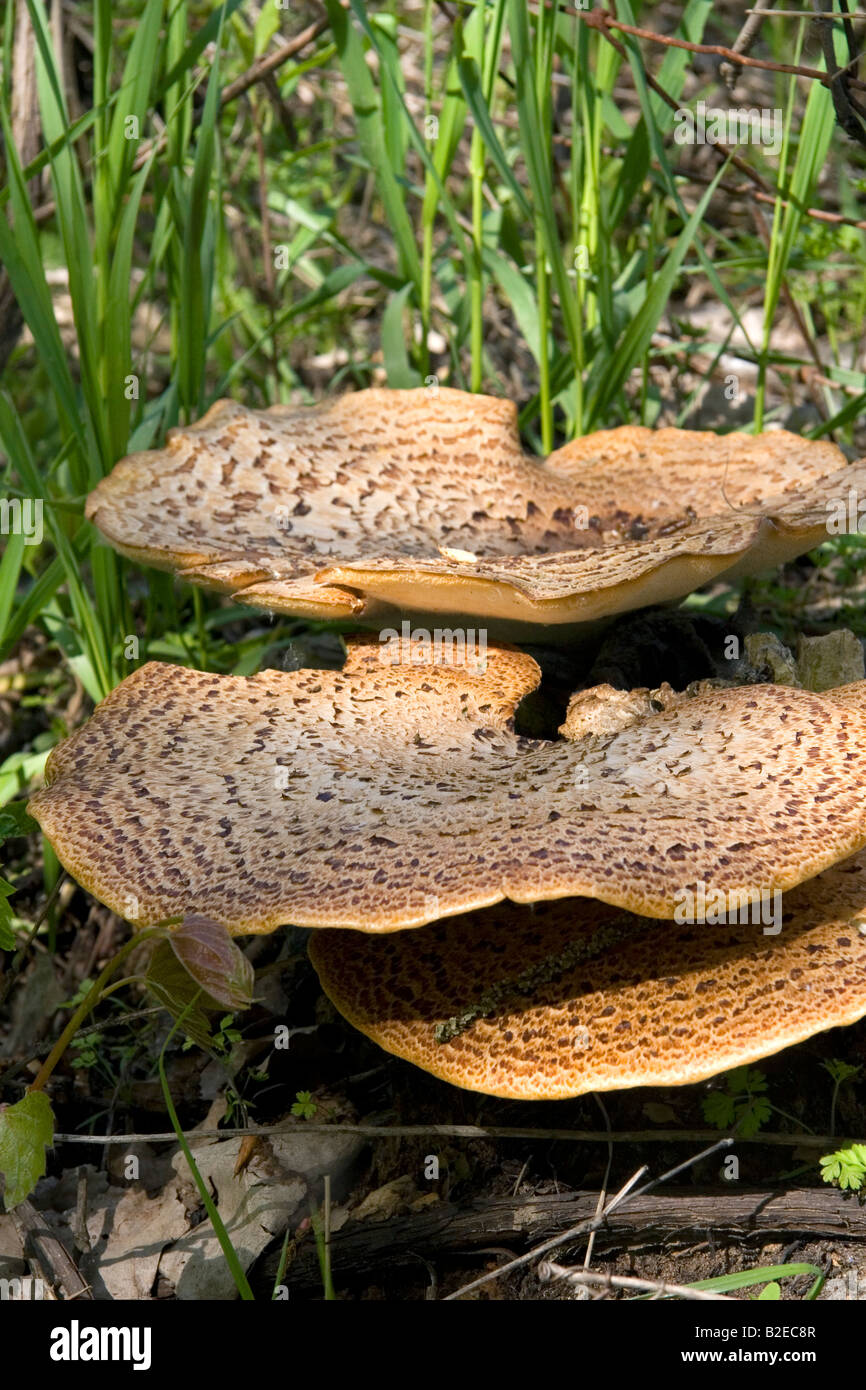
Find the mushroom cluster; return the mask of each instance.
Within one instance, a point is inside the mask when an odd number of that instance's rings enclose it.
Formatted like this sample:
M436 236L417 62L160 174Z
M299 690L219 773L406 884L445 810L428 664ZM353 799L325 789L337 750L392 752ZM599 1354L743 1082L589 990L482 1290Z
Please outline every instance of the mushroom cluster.
M253 412L221 401L197 427L175 432L164 450L124 459L90 497L87 513L121 551L268 608L375 627L408 615L463 613L473 621L473 641L435 650L416 633L394 645L371 633L349 637L344 668L225 677L152 662L125 679L48 761L45 786L29 804L64 865L101 901L141 927L195 910L239 933L268 932L287 923L313 928L309 951L326 993L349 1021L388 1050L455 1084L506 1098L562 1098L602 1089L696 1081L866 1013L866 681L818 694L791 685L757 684L683 692L579 690L555 740L517 733L514 712L541 680L531 655L485 638L488 623L549 636L636 606L678 599L714 576L767 568L825 537L828 506L866 476L833 448L777 432L758 437L619 429L588 437L539 462L522 453L511 403L445 391L363 391L318 408Z

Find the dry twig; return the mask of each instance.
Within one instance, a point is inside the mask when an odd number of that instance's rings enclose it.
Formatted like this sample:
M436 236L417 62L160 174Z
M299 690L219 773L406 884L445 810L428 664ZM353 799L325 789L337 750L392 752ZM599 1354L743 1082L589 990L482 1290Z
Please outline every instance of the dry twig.
M572 1269L553 1262L542 1262L537 1271L539 1280L543 1283L564 1280L578 1287L595 1286L607 1291L618 1289L652 1293L656 1297L672 1296L692 1301L733 1301L725 1294L629 1276L618 1276L608 1273L602 1274L591 1271Z
M638 1196L643 1196L658 1186L679 1175L701 1161L722 1150L733 1146L734 1138L726 1136L710 1147L693 1156L688 1160L638 1188L636 1184L646 1171L646 1167L640 1169L606 1205L601 1215L580 1224L535 1247L530 1251L496 1270L483 1275L449 1295L445 1301L454 1301L502 1276L535 1261L549 1252L603 1227L609 1216L628 1200Z

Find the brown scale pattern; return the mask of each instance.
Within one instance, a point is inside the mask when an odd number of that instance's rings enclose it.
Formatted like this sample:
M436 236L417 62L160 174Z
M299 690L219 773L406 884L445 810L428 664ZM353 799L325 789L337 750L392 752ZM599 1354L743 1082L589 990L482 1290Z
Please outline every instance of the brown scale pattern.
M725 435L669 428L655 430L639 426L624 426L596 432L573 441L549 456L546 465L579 479L582 488L592 495L596 512L613 517L627 499L625 518L638 515L655 527L663 527L671 521L670 500L675 497L683 515L700 516L774 499L777 506L787 494L804 491L843 465L837 451L813 452L802 439L783 430L752 436L736 432ZM663 472L654 462L659 456L664 458Z
M533 659L511 649L491 648L485 673L432 663L382 664L384 648L374 640L355 640L343 671L265 672L250 678L219 677L153 662L131 675L49 759L46 786L29 804L66 867L103 902L142 925L190 910L212 916L236 932L265 932L285 923L391 931L509 899L519 903L582 894L646 915L673 916L679 891L701 880L718 889L793 887L866 843L866 712L805 692L770 685L718 691L639 718L624 729L551 743L518 737L509 721L515 704L539 682Z
M266 608L308 616L359 618L381 626L395 607L411 613L458 612L503 621L555 624L593 620L639 605L680 597L725 571L770 567L816 544L826 533L826 501L866 483L866 466L848 466L836 446L779 432L754 437L626 427L577 440L543 462L523 453L514 403L442 388L436 397L424 390L364 390L312 407L250 410L230 401L218 401L198 424L171 432L164 449L128 456L90 495L86 514L122 553Z
M415 931L375 938L362 933L314 932L308 948L324 989L339 1011L355 1026L387 1050L456 1085L496 1096L518 1099L557 1099L634 1086L692 1083L771 1054L828 1028L849 1024L866 1015L866 855L863 851L785 895L781 934L765 937L759 924L692 925L638 918L586 899L541 904L532 909L505 903ZM488 1016L477 1014L490 987L500 991Z

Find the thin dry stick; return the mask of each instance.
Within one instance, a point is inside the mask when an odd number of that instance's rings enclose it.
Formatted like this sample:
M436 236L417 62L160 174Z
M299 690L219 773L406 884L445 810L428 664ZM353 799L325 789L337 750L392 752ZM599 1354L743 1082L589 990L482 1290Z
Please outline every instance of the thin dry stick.
M773 10L773 16L781 18L810 19L820 19L832 22L844 22L850 20L866 19L866 11L853 11L845 14L833 13L817 10ZM744 12L748 15L763 14L767 12L757 9L749 9Z
M526 1254L491 1272L480 1277L447 1296L444 1301L454 1301L498 1278L536 1260L550 1251L601 1228L611 1212L636 1196L642 1196L685 1171L718 1151L732 1147L735 1141L731 1136L726 1136L711 1146L641 1187L634 1186L645 1168L631 1178L607 1206L600 1217L585 1221L561 1234L537 1246Z
M31 1252L30 1258L35 1258L47 1275L46 1281L50 1286L61 1289L65 1299L76 1297L92 1300L93 1296L64 1244L49 1226L43 1214L36 1209L29 1200L24 1200L13 1209L12 1218L25 1252Z
M755 9L748 10L746 20L733 46L733 52L739 55L748 54L756 41L764 19L773 7L774 0L762 0ZM733 90L740 68L740 64L726 61L720 65L720 72L729 90Z
M718 157L728 160L764 192L768 194L772 191L762 176L729 146L721 140L709 147ZM644 79L649 87L675 112L680 112L680 105L644 67ZM624 62L628 62L628 53L624 45L605 28L601 26L600 31L608 42L621 57Z
M529 1165L530 1160L526 1159L523 1165L520 1173L515 1183L512 1193L512 1197L517 1197L522 1182Z
M261 1127L189 1130L190 1139L250 1137L271 1137L286 1133L325 1134L353 1134L372 1139L444 1137L474 1140L516 1140L594 1143L694 1143L717 1139L717 1132L710 1130L666 1130L614 1132L535 1128L486 1127L466 1125L435 1125L303 1124L293 1122ZM863 1136L798 1135L767 1131L751 1136L737 1136L737 1143L765 1144L771 1147L833 1149L862 1142ZM54 1134L53 1144L121 1145L142 1142L158 1143L177 1142L175 1131L160 1133L136 1133L112 1135L90 1135L71 1133Z
M772 188L760 174L723 142L718 142L709 147L717 157L727 159L747 177L753 186L751 190L721 183L718 190L739 195L750 194L757 201L773 206L789 207L792 201L784 197L780 189ZM866 231L866 222L814 208L799 208L802 215L837 225L850 225ZM649 73L645 73L646 80L651 89L674 111L679 112L681 106ZM602 25L600 31L623 59L627 61L628 55L625 47ZM686 178L691 182L710 183L711 179L696 173L674 170L675 175ZM693 46L677 40L677 45L688 48ZM827 74L814 70L818 77L826 78ZM852 78L848 85L866 85L858 83ZM843 76L847 69L840 69L837 76ZM653 35L660 42L664 41L661 36Z
M630 1194L633 1195L636 1183L647 1170L646 1164L633 1175L614 1197L600 1216L583 1222L541 1245L537 1246L527 1254L510 1261L504 1265L447 1296L446 1301L454 1300L499 1277L529 1263L539 1255L577 1238L582 1235L592 1233L603 1225L608 1215L624 1202Z
M717 157L728 159L747 176L755 187L752 195L755 200L768 203L776 207L780 204L788 207L788 201L783 199L778 191L772 196L765 180L728 146L721 141L712 147ZM783 287L786 299L800 326L818 368L823 365L816 351L812 346L804 323L786 283ZM672 110L679 111L679 105L651 75L645 73L646 82ZM627 60L626 50L602 25L597 26L622 57ZM832 74L833 80L846 75L850 67L856 64L857 59L853 58L846 68L837 70ZM681 40L670 40L674 45L688 48L692 46ZM812 390L812 394L821 411L823 403ZM616 25L627 32L636 32L631 26ZM760 230L760 219L758 210L753 210ZM849 78L848 85L858 85L855 79ZM817 75L823 77L828 76L814 69ZM832 87L834 94L834 104L837 89ZM813 381L813 386L819 384Z
M260 58L238 78L223 89L220 95L220 106L226 105L282 65L319 36L329 25L328 17L322 17L276 50Z
M737 197L749 197L759 202L774 207L787 208L793 205L779 189L767 184L756 171L749 169L738 158L731 161L749 175L752 186L721 181L717 185L717 191ZM798 207L801 215L833 225L845 225L860 230L866 230L866 220L849 217L840 213L815 208ZM671 169L673 176L687 182L707 185L713 181L712 176L678 166ZM566 133L553 133L553 141L570 148L574 142ZM653 88L674 109L680 109L674 100L665 93L658 83ZM503 116L502 123L507 129L518 130L518 123ZM611 157L617 157L619 151L603 146L603 153ZM721 152L721 147L717 145L709 148ZM653 168L660 167L654 161Z
M775 194L747 186L720 182L717 186L718 190L739 197L749 197L759 202L786 208L792 205L779 191ZM860 230L866 230L866 220L859 220L837 213L814 208L798 208L802 215L835 225L848 225ZM672 170L675 177L682 178L690 182L706 185L712 182L712 177L696 171L688 171L678 167Z
M700 44L674 37L662 35L653 31L624 23L605 10L581 11L568 6L561 6L560 12L574 15L601 32L607 33L611 28L640 39L667 47L674 47L697 54L722 57L730 62L767 71L784 73L818 81L829 87L847 75L850 84L866 91L866 82L851 76L849 71L856 63L856 58L832 75L820 69L794 64L783 64L768 60L757 59L738 53L724 45Z
M614 1152L612 1143L609 1138L607 1162L604 1177L599 1192L598 1202L596 1210L596 1218L600 1217L604 1207L613 1159ZM588 1238L584 1262L584 1269L589 1271L595 1242L595 1232L591 1232ZM609 1116L601 1098L598 1094L594 1092L594 1098L602 1114L608 1135L612 1132Z
M552 1262L542 1262L537 1272L541 1282L550 1282L561 1279L578 1286L594 1285L609 1290L619 1289L653 1293L658 1296L674 1296L691 1301L733 1301L729 1295L628 1276L622 1276L570 1269Z
M92 1249L87 1228L87 1207L88 1203L87 1176L87 1167L81 1164L78 1169L76 1211L72 1231L74 1246L80 1254L87 1253Z

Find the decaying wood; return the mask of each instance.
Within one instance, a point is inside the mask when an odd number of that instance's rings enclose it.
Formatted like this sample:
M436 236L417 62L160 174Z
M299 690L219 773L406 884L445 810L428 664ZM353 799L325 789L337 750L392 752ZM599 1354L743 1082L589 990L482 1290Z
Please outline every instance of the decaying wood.
M16 1206L11 1213L20 1238L25 1255L35 1258L48 1282L62 1299L91 1300L93 1295L62 1242L47 1225L44 1217L26 1200Z
M505 1245L519 1251L595 1216L598 1192L578 1191L537 1196L480 1198L463 1205L441 1203L383 1222L349 1222L331 1238L331 1263L335 1282L370 1276L388 1267L419 1263L420 1258L451 1256ZM715 1190L686 1188L634 1198L611 1214L596 1244L602 1250L610 1235L649 1242L712 1236L719 1241L756 1235L800 1235L818 1238L845 1239L866 1237L866 1206L856 1196L829 1189L734 1189L727 1187ZM284 1276L289 1287L311 1288L321 1284L321 1273L313 1242L302 1248Z

